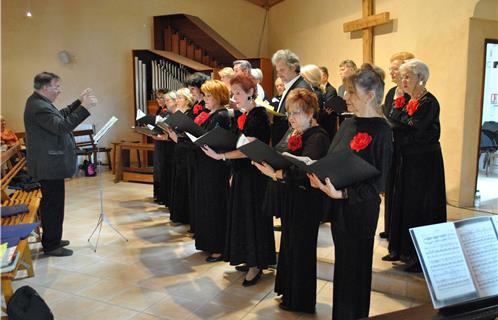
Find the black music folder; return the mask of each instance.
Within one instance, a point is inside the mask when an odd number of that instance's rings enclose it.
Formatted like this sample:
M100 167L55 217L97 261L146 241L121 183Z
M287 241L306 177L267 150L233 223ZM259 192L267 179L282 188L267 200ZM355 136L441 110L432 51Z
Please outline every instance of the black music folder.
M330 153L323 158L316 161L308 165L300 161L293 160L294 163L303 170L309 173L315 173L322 181L328 177L336 189L341 189L379 175L380 171L374 166L357 155L353 151L346 149Z
M346 103L344 99L337 95L331 97L324 102L324 108L331 108L332 110L338 114L342 114L343 112L347 112L347 107Z
M180 111L177 111L166 119L166 120L157 124L161 129L171 128L172 129L179 132L188 132L196 137L199 137L207 132L205 130L194 122L192 119Z
M243 145L238 149L253 161L260 163L265 162L271 166L274 170L284 169L293 165L293 162L288 159L280 153L276 151L271 147L263 142L259 140L255 140L251 142Z
M163 134L163 130L157 126L153 126L155 127L152 129L148 127L133 127L133 128L137 133L141 134L154 138L158 136L159 134Z
M221 151L228 151L235 150L238 138L235 134L218 126L217 127L197 138L194 135L187 132L187 136L197 145L201 147L207 145L214 150L218 152Z

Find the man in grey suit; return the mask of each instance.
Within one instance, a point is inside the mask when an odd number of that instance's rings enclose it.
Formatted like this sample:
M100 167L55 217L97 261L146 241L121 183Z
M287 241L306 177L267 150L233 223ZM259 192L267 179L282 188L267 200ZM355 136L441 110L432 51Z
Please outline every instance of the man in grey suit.
M53 104L61 92L60 77L52 73L42 72L34 77L34 92L27 100L24 115L24 121L26 133L27 161L28 173L41 184L42 198L40 207L43 232L42 237L42 244L45 254L53 256L72 256L72 250L65 248L70 242L62 239L62 235L64 215L64 202L65 194L64 179L73 176L76 170L76 155L75 144L72 131L91 114L87 109L95 106L97 101L91 89L84 90L78 99L66 108L59 110Z

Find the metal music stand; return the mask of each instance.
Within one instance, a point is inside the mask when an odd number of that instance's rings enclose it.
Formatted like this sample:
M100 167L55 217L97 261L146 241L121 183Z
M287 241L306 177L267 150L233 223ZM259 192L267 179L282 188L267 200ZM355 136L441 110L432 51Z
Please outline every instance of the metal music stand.
M103 193L104 189L103 182L103 175L101 169L101 162L99 159L99 152L97 152L97 174L99 177L99 188L100 208L100 212L97 223L90 236L88 239L88 243L98 229L96 244L95 245L94 252L96 252L98 245L102 228L104 222L122 238L126 241L129 240L115 228L107 217L104 212L103 201ZM95 134L94 140L97 150L99 150L99 143L118 119L114 116Z

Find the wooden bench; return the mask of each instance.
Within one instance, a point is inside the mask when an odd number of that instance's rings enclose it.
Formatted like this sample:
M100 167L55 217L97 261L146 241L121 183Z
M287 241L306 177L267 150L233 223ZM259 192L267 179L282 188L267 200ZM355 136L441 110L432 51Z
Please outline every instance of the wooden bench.
M26 163L26 159L21 151L21 146L18 144L13 146L6 151L1 153L1 165L2 169L1 184L1 196L2 206L21 204L26 204L30 212L9 217L1 218L1 225L6 226L11 226L19 224L33 223L38 221L38 211L41 199L41 192L39 189L31 191L27 191L17 190L11 194L8 194L8 186L11 181L24 167ZM12 280L14 280L19 270L26 270L28 277L33 277L35 272L33 271L31 253L27 239L22 239L17 246L17 253L20 257L16 265L13 270L9 272L1 273L1 285L5 303L8 303L13 294L12 285ZM38 228L38 239L40 234Z

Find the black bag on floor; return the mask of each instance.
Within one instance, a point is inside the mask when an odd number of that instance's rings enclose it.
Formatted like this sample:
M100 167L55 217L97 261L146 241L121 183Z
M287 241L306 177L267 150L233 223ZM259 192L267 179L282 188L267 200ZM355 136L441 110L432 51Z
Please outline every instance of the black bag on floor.
M54 317L50 309L46 303L32 287L28 286L23 286L15 291L15 292L7 305L7 314L9 320L31 320L35 319L40 320L53 320Z

